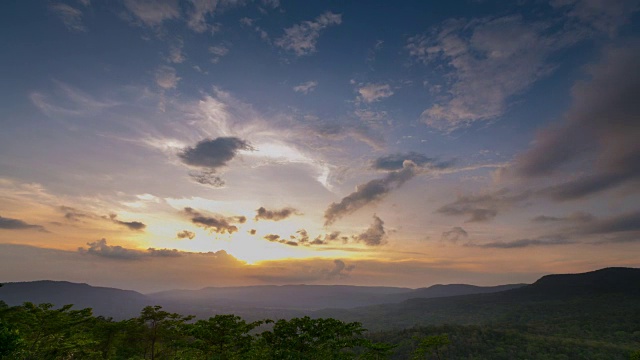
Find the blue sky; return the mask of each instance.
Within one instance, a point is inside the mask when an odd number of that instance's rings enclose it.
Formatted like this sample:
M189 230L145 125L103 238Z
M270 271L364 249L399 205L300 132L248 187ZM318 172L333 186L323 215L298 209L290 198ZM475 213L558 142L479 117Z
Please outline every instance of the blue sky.
M2 281L56 278L146 290L182 287L271 283L310 283L423 286L438 282L497 283L531 281L544 273L585 271L607 266L635 266L640 234L638 116L640 42L638 38L638 0L420 1L321 2L216 0L114 1L69 0L8 2L0 6L3 81L0 87L0 254ZM94 270L77 274L77 266Z

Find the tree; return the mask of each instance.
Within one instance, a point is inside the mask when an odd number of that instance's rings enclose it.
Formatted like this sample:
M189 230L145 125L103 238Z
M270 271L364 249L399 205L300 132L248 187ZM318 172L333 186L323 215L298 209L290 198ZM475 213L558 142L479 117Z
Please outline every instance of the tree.
M179 314L163 311L161 306L148 306L143 309L140 316L134 321L143 327L138 329L142 331L142 338L145 344L144 351L144 359L148 358L152 360L169 357L176 354L180 348L185 346L186 336L184 329L187 321L193 319L193 316L183 316Z
M413 354L413 359L424 359L431 355L433 359L439 360L443 359L441 352L450 342L447 333L442 335L435 335L419 338L419 343L417 348Z
M334 319L312 319L307 317L275 321L272 331L263 332L261 336L267 346L272 359L348 359L355 358L357 348L364 346L368 342L361 336L366 330L358 322L347 323Z
M199 320L190 328L190 333L194 338L194 342L190 345L199 350L199 353L203 355L208 359L241 359L250 351L255 338L248 333L265 322L263 321L257 321L248 323L238 316L232 315L217 315L206 320Z

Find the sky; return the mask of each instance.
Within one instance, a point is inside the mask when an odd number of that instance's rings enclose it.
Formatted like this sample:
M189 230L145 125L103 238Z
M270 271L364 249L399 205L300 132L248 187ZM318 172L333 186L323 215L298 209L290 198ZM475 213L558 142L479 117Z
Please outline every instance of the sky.
M338 284L422 287L440 283L498 284L532 282L544 274L588 271L611 266L640 267L640 0L399 1L169 0L25 0L0 3L0 72L0 281L64 280L150 292L168 289L271 284Z

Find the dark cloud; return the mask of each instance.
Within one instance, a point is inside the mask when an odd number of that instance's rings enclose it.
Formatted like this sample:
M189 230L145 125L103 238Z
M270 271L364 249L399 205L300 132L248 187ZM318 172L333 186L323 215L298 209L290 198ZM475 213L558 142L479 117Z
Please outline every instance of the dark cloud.
M177 233L177 238L182 239L194 239L196 235L195 233L187 230L183 230L183 231Z
M59 210L63 212L64 214L65 219L69 220L70 221L79 221L79 219L84 218L96 218L96 216L90 213L84 212L69 206L59 206Z
M211 169L217 169L226 165L228 161L234 158L239 150L251 150L253 149L249 143L237 137L219 137L215 139L206 139L199 142L193 147L189 147L185 149L178 155L182 160L186 164L193 166Z
M326 276L327 279L331 279L340 278L340 279L348 277L350 272L355 269L355 265L351 265L347 266L344 261L339 259L335 259L333 268L329 270L325 270Z
M216 188L221 188L225 186L225 181L219 176L215 174L215 171L201 171L199 172L190 172L189 175L193 181L202 185L210 186Z
M43 232L48 232L43 226L39 225L29 224L21 220L17 219L7 218L0 216L0 229L13 230L30 230L28 229L37 230Z
M105 238L87 244L89 248L79 247L78 252L91 255L109 258L127 260L135 260L147 257L178 257L182 255L178 250L172 249L160 249L150 248L145 251L141 250L124 248L124 247L115 245L115 246L108 245Z
M468 233L461 227L452 227L451 230L443 232L442 235L442 239L444 239L452 242L455 243L461 239L463 238L467 238L468 237Z
M481 195L471 195L459 196L456 201L438 208L437 212L445 215L458 216L468 216L466 222L485 222L491 220L496 217L499 211L510 207L526 199L531 195L527 192L517 194L513 194L507 189L503 189L492 193Z
M272 242L277 242L281 240L280 235L274 234L269 234L264 236L265 239Z
M131 230L136 231L140 231L144 230L147 226L143 223L138 221L133 221L129 222L117 220L117 215L115 214L111 214L110 213L109 218L112 222L126 227Z
M585 82L579 82L573 88L573 104L562 123L549 128L537 134L533 147L516 159L516 169L518 174L524 177L538 177L551 175L578 165L580 169L587 170L586 174L564 183L544 189L541 193L557 201L577 199L640 180L640 109L638 98L640 91L640 73L637 69L640 62L640 43L636 42L625 47L607 49L600 63L587 68L592 80Z
M571 244L575 242L565 236L544 236L530 239L528 238L504 242L501 241L479 244L468 243L464 245L468 247L490 248L505 249L522 248L534 246L551 246Z
M384 227L384 223L382 219L375 215L373 215L374 222L366 231L356 236L354 236L354 240L358 242L363 242L369 246L375 246L383 244L386 235Z
M233 222L243 223L246 221L246 217L242 216L233 217L229 218L221 217L206 216L195 210L187 206L184 210L186 214L190 216L193 223L210 231L222 234L228 233L230 234L238 231L237 226L230 224Z
M452 163L444 162L439 162L437 159L428 157L422 154L414 152L410 152L406 153L402 153L392 154L377 158L372 164L372 168L379 170L393 171L402 169L405 160L411 161L419 167L427 167L441 169L449 167Z
M263 207L261 207L255 211L257 212L255 219L257 221L261 219L264 220L270 220L277 221L282 220L290 216L295 215L301 215L296 209L289 207L278 210L268 210Z
M407 181L415 176L419 171L417 165L408 159L403 163L403 167L401 170L390 172L383 178L370 181L357 187L356 191L343 198L339 203L332 203L325 212L325 226L331 224L345 215L352 213L361 208L373 202L379 201L391 191L401 186Z
M291 246L298 246L299 244L298 242L281 238L279 235L275 234L269 234L263 237L265 239L271 242L275 242Z
M635 211L600 219L594 220L579 228L578 232L582 234L607 234L623 232L627 232L640 231L640 211Z
M593 215L585 212L576 212L564 217L549 216L541 215L536 217L532 219L533 222L544 223L572 222L583 223L589 222L594 220L595 218Z

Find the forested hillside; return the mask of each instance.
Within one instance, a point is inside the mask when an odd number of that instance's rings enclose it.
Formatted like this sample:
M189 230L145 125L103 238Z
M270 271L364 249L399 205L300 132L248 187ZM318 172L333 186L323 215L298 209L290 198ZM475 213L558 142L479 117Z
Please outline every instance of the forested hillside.
M529 286L492 294L481 294L428 299L414 299L400 303L346 310L326 310L314 313L312 317L250 321L239 316L221 314L205 319L167 311L160 306L147 306L135 317L120 321L93 315L91 309L77 309L69 305L56 308L52 305L27 303L11 307L0 301L0 359L7 359L304 359L595 359L640 359L640 269L611 268L583 274L546 276Z

